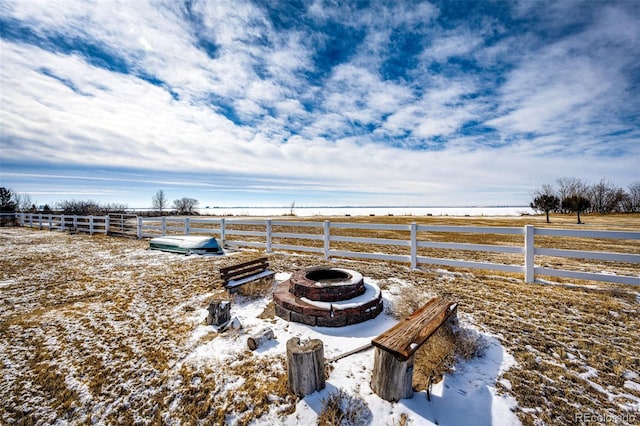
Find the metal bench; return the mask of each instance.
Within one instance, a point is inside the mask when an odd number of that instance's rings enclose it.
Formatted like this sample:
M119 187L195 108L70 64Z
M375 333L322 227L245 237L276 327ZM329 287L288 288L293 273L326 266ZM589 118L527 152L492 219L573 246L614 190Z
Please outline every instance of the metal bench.
M417 350L439 329L446 324L450 324L457 319L457 304L438 298L433 298L412 314L391 328L372 340L372 345L376 348L371 386L375 393L385 400L396 401L413 396L413 372L414 356Z
M224 287L231 291L235 291L246 284L263 280L265 285L273 284L275 272L269 270L268 258L259 258L246 262L226 267L220 268L220 274Z

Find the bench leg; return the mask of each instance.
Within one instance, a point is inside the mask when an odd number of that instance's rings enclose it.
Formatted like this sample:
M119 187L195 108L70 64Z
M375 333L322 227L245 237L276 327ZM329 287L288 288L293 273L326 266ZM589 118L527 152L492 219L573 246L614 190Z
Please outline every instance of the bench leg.
M413 378L414 355L405 361L400 360L390 353L380 348L376 347L375 352L371 386L373 391L383 399L394 402L406 398L411 398L413 394L412 386Z

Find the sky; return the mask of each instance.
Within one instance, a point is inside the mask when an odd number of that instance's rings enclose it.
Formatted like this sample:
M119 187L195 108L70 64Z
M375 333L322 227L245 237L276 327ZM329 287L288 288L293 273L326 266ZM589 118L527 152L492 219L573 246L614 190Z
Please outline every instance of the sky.
M202 206L221 206L424 205L528 205L533 191L562 177L576 177L594 184L603 178L623 188L640 180L640 1L424 1L164 0L3 0L0 7L0 185L30 196L36 205L72 199L125 204L133 208L150 207L153 194L162 189L169 200L185 197L197 198Z

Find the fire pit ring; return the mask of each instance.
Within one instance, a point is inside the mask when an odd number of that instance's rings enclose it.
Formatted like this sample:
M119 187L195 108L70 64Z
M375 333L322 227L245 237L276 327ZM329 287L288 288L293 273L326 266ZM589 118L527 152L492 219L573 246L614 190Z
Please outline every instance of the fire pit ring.
M298 297L304 297L311 300L328 302L346 300L360 295L365 292L364 281L362 275L356 271L339 268L314 267L295 272L290 279L290 291Z
M317 326L338 327L362 322L376 317L384 309L380 289L374 284L365 282L362 275L358 272L347 269L327 267L314 267L294 272L289 280L284 281L277 286L273 295L277 315L286 320Z

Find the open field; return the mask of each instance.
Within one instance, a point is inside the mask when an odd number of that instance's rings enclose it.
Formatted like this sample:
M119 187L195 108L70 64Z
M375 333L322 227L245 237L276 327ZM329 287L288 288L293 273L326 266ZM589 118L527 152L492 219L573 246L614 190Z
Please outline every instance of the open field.
M295 423L299 403L287 393L284 355L274 350L259 355L244 349L205 355L202 348L213 348L218 340L230 339L202 326L208 302L213 297L227 298L217 274L218 268L255 257L257 251L243 250L224 257L189 257L146 251L147 242L112 237L77 235L20 228L0 228L0 299L3 309L0 315L0 390L5 397L0 412L2 423L33 424L67 423L148 424L282 422ZM589 415L626 424L637 423L640 415L640 288L627 286L560 279L525 285L515 274L433 268L410 269L408 265L344 259L330 264L360 271L380 285L390 312L400 316L433 294L458 301L460 321L496 338L516 363L495 382L496 389L517 401L516 414L524 424L567 424ZM330 218L352 222L450 224L476 226L545 226L543 216L510 218L398 217ZM289 326L268 314L268 296L233 301L246 310L238 313L245 328L237 333L235 340L242 346L247 332L265 322L284 329ZM581 228L640 231L640 215L587 216ZM325 262L319 256L278 252L268 255L274 271L283 273ZM564 243L573 249L639 252L638 242L613 242L573 239ZM628 265L584 263L569 259L554 259L554 266L639 275L638 269ZM427 420L392 407L385 424L400 424L403 419L414 424L429 424ZM552 227L575 228L575 216L552 216ZM366 388L366 375L359 371L356 375Z

